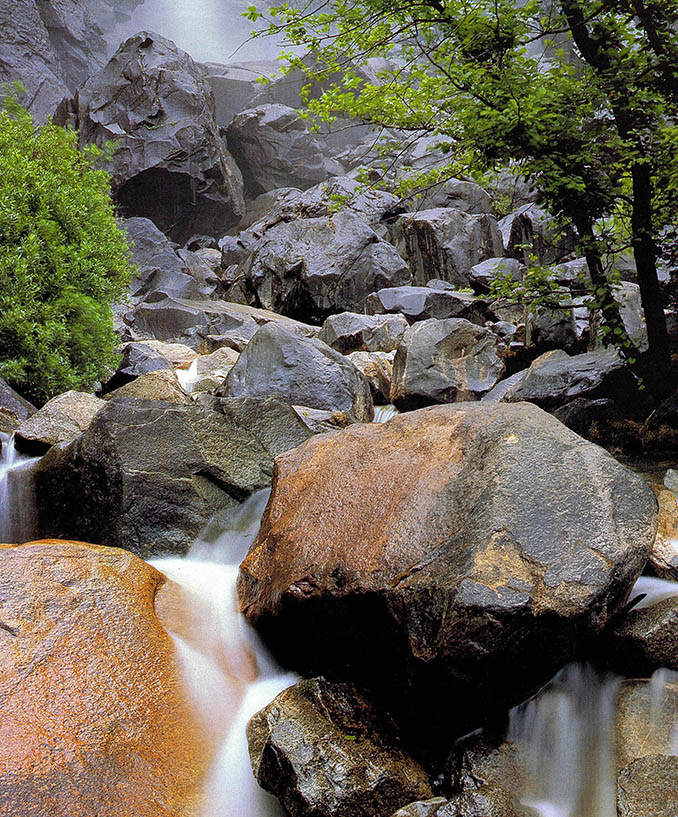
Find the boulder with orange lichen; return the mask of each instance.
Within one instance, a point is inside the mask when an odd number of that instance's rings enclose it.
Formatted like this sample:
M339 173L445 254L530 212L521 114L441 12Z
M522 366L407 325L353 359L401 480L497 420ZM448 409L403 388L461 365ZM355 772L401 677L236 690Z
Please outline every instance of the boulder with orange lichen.
M209 751L202 728L184 694L171 639L156 614L155 599L165 580L160 572L126 551L71 542L48 540L20 546L0 546L0 814L10 817L193 817L197 805Z
M359 425L312 439L276 460L273 489L258 538L241 566L239 590L241 608L283 661L306 672L328 672L359 680L387 698L412 736L434 749L437 736L450 742L443 723L461 731L479 723L480 718L520 699L573 655L578 639L597 633L624 603L647 558L656 531L656 500L643 479L533 405L468 404L433 407L395 417L386 425Z

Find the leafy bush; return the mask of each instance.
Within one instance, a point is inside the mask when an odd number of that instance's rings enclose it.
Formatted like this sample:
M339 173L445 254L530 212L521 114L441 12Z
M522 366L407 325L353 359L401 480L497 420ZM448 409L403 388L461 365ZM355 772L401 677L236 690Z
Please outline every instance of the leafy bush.
M25 396L40 404L64 390L89 388L109 370L114 361L116 340L113 328L111 304L123 297L130 279L129 252L125 235L117 223L110 195L110 179L106 172L95 168L102 151L92 148L78 150L76 133L49 123L38 127L27 112L10 96L0 112L0 376Z

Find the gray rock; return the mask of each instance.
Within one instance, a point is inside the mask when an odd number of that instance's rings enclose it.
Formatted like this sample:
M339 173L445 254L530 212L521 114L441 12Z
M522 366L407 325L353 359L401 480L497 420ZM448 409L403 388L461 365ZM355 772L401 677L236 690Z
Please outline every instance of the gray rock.
M531 256L535 256L538 264L554 264L574 251L577 245L577 236L572 228L566 229L562 235L558 233L552 217L534 204L530 203L520 207L514 212L499 221L499 225L503 238L504 248L507 256L515 258L530 267L533 263Z
M509 790L484 786L480 786L476 789L466 791L455 795L448 800L438 798L413 804L396 812L392 817L527 817L528 812L525 811L516 798Z
M150 372L166 370L172 371L174 367L168 359L151 346L140 343L126 343L122 349L122 358L116 371L103 386L102 393L107 394L125 385L140 376Z
M311 132L307 123L293 108L278 104L258 106L240 113L232 120L227 132L229 150L233 155L242 171L248 193L252 197L277 188L289 186L305 189L329 178L344 173L340 163L327 158L323 147Z
M374 413L368 382L349 360L316 338L301 338L272 322L258 330L228 375L220 393L224 396L261 398L271 395L292 404L333 411L344 411L353 421L368 422Z
M390 352L396 349L409 325L403 315L368 315L346 312L327 317L318 336L322 341L343 354L354 352Z
M614 669L629 676L642 677L648 676L661 667L678 672L678 597L669 597L651 606L631 610L613 627L609 629L603 642L597 645L599 655L605 652Z
M320 322L330 314L343 311L362 311L368 294L377 289L405 284L410 281L410 274L406 264L391 245L381 239L357 216L349 212L341 212L331 217L304 219L281 223L267 231L248 260L239 265L239 274L243 275L252 294L251 304L311 322Z
M384 424L357 424L333 434L315 436L295 451L277 458L272 494L257 538L242 566L238 587L241 608L279 658L303 672L336 672L345 677L357 677L387 699L412 740L432 751L438 741L449 746L451 734L462 734L552 676L586 636L595 636L622 607L647 558L656 531L656 502L651 488L640 477L533 405L460 404L432 407L396 416Z
M301 419L305 426L314 434L324 433L337 430L351 425L353 421L345 412L314 409L302 406L293 406L294 410Z
M448 800L444 797L436 797L426 800L413 802L395 812L391 817L436 817L441 807L447 804Z
M416 205L407 209L425 210L437 208L454 208L470 214L492 213L492 201L490 195L478 183L452 178L442 183L431 187L421 193L411 197L407 202Z
M19 421L25 420L37 411L37 408L13 389L9 385L6 381L0 378L0 409L13 417Z
M229 347L223 347L207 355L202 355L196 359L196 379L191 388L192 393L214 392L222 385L228 374L239 358L239 352Z
M109 400L124 397L166 402L183 405L190 404L191 399L186 391L182 387L174 371L163 370L150 372L141 375L132 381L105 395L104 399Z
M300 682L284 691L249 721L247 735L253 770L260 785L277 796L290 817L383 817L413 799L430 797L432 793L425 771L402 750L394 728L354 686L332 683L320 678Z
M90 394L74 391L69 391L48 401L44 406L22 422L15 433L15 443L18 449L24 452L37 455L45 453L51 446L69 442L89 426L100 410L105 406L105 402Z
M101 144L114 139L119 145L107 166L113 175L114 188L119 206L125 216L147 216L171 238L183 245L193 234L222 235L244 212L242 179L219 134L215 120L213 93L198 65L184 52L168 40L153 33L143 32L124 42L107 65L84 85L78 96L78 120L81 142Z
M614 401L605 398L595 400L579 397L552 411L553 415L569 428L582 436L589 437L592 424L619 418L619 412L616 407Z
M470 268L483 261L503 254L502 236L494 219L488 215L471 215L455 209L433 209L401 216L391 229L392 240L402 254L408 261L415 284L424 285L432 278L439 278L460 287L469 287L471 283Z
M642 353L648 349L647 327L641 301L639 285L625 281L614 287L614 297L620 307L620 315L625 328L631 340Z
M617 780L618 817L674 817L678 811L678 757L665 755L650 755L635 759L620 771Z
M399 410L410 410L434 403L460 402L479 399L496 385L504 372L505 366L500 354L504 347L494 333L459 317L445 320L429 320L416 323L408 329L399 345L395 356L390 400Z
M489 291L491 285L497 278L509 278L513 281L519 281L523 278L524 266L516 259L500 257L493 257L472 266L468 274L469 284L476 292L480 293Z
M435 289L424 286L398 286L382 289L369 295L365 302L365 312L370 315L385 314L402 314L410 324L431 318L442 319L456 317L463 318L482 326L489 320L493 320L494 316L488 306L487 302L468 293Z
M571 351L577 343L579 337L573 308L567 307L556 309L545 307L540 307L529 311L525 325L526 345L543 351L554 348Z
M217 511L234 505L256 490L270 484L274 457L300 444L311 435L291 408L273 399L258 399L255 414L249 404L245 419L235 414L229 402L223 412L217 399L207 407L121 397L107 402L84 433L64 449L55 447L41 461L35 473L41 536L81 540L128 549L145 558L163 553L185 553L209 518ZM282 414L287 420L287 434L279 436L269 434Z
M664 485L671 491L678 494L678 470L672 468L668 468L664 480Z
M215 101L216 122L220 128L226 128L232 121L235 115L251 107L254 99L261 91L260 79L273 77L279 70L280 66L275 60L260 60L229 64L205 63L202 67L207 81L213 90Z
M2 35L0 46L0 83L20 81L26 90L26 97L22 101L40 124L53 115L62 99L73 94L85 81L90 74L104 64L106 57L106 44L96 20L89 10L89 3L79 0L0 0L0 28Z
M553 277L557 282L566 286L573 291L585 291L590 283L590 275L588 265L586 258L581 257L570 261L555 265L553 268Z
M628 395L635 387L635 382L616 349L610 348L573 356L561 350L546 353L535 360L523 374L500 398L502 402L530 401L546 408L555 408L579 397L590 399L628 399Z

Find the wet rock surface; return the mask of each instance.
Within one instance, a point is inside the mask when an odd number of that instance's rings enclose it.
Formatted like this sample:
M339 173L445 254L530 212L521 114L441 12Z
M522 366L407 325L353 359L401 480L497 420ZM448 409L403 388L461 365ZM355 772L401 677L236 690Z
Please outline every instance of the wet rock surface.
M351 685L334 683L319 678L300 682L283 692L271 703L251 719L247 731L250 754L255 775L261 786L277 795L290 817L353 817L357 814L378 817L389 815L402 804L432 795L425 771L402 750L393 724L377 712L367 698Z
M332 671L364 680L398 705L403 722L410 715L409 729L432 744L429 724L452 720L459 729L522 695L566 660L578 638L595 633L620 609L646 560L656 529L656 504L651 490L639 477L535 407L525 406L439 406L396 417L383 426L353 426L328 437L317 437L277 460L272 496L258 538L241 567L239 594L243 612L285 662L310 671ZM460 694L466 702L463 713L451 704Z
M216 124L213 92L198 65L171 41L149 32L142 32L124 43L100 73L89 79L78 94L77 111L81 142L102 145L104 141L117 140L118 146L108 167L113 176L118 203L125 216L143 216L149 218L172 238L182 243L196 233L221 234L244 213L242 177L225 147Z
M291 404L332 411L343 411L354 421L369 422L374 411L368 383L351 361L318 339L299 337L272 323L260 328L229 373L219 393L223 396L260 398L274 396Z
M295 448L311 434L289 407L287 436L273 440L248 425L248 421L220 411L219 401L206 407L123 397L108 402L86 431L70 445L43 458L35 474L41 535L75 537L128 549L144 557L166 553L185 553L204 524L216 511L236 504L255 490L270 485L274 457L287 448ZM278 401L259 401L260 423L265 424L269 412L278 413Z
M0 546L0 612L4 639L0 678L0 809L5 817L90 817L94 814L110 817L133 813L136 817L181 817L196 807L208 761L202 731L185 696L172 641L160 622L153 604L165 578L151 566L120 550L70 542L43 541L16 547Z
M459 317L446 320L428 320L415 323L405 333L396 351L390 400L399 410L410 410L434 403L452 403L479 399L496 385L506 367L500 356L503 346L494 333Z

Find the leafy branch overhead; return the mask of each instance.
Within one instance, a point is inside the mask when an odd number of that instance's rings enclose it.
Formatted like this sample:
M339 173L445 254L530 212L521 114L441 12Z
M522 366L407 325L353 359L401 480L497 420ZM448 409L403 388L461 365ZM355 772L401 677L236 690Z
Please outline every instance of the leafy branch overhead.
M306 116L325 122L347 117L397 131L405 138L431 133L445 143L446 163L416 182L431 184L459 174L481 179L509 164L533 184L543 205L556 216L575 225L604 323L614 332L621 324L603 258L625 245L633 248L648 330L653 369L665 371L669 364L668 340L656 264L674 251L669 242L678 209L678 0L561 0L552 5L531 0L523 5L507 0L340 0L336 3L298 8L286 3L270 11L268 32L286 38L288 68L307 72ZM366 81L362 68L373 58L382 59L377 84ZM299 46L315 55L313 61L298 56ZM326 83L324 93L311 93L320 81ZM251 19L265 16L252 7L248 13ZM416 184L411 174L404 187Z

